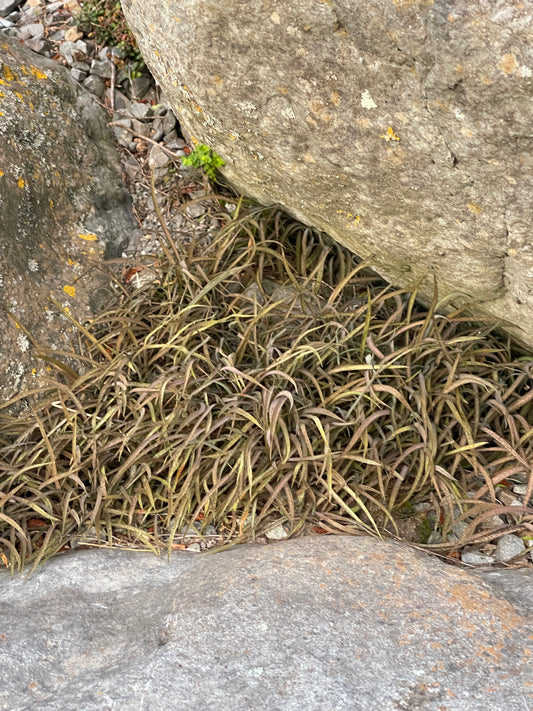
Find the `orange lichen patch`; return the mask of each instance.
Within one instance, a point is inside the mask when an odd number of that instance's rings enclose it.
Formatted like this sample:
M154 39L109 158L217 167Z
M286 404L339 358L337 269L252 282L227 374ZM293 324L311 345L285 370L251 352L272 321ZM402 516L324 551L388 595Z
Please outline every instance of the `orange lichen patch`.
M498 64L498 69L503 73L509 76L515 72L518 67L518 64L514 55L515 54L507 54L503 55Z
M49 201L49 204L52 209L54 206L54 202L51 198Z
M320 99L314 99L309 102L309 107L312 113L316 116L321 120L327 123L331 120L331 115L327 111L324 102Z
M467 206L470 212L475 215L480 215L482 212L482 208L473 202L472 202L467 205Z
M277 85L276 90L284 95L287 95L289 92L287 88L282 86L278 86Z
M66 285L63 287L63 291L69 296L73 298L75 297L76 291L75 287L70 285Z
M330 98L331 103L335 106L337 107L340 105L341 101L340 96L337 92L333 92L333 93Z
M0 177L3 177L4 175L4 171L0 169Z
M223 82L224 81L223 78L218 75L215 75L214 78L214 82L219 85L221 85Z
M80 233L79 232L78 237L86 241L96 241L99 239L98 238L95 234L91 233Z
M488 612L496 620L500 630L503 632L508 632L523 624L524 618L517 614L511 604L505 601L498 599L492 597L489 592L485 590L481 590L478 586L466 582L463 584L456 583L445 586L445 590L449 595L451 602L456 602L464 612L472 613L475 615L486 615Z
M386 134L383 134L379 136L387 141L400 141L400 139L398 135L394 132L393 128L389 126L387 129Z
M25 182L23 178L21 177L19 177L17 181L17 184L19 188L24 189L25 185Z

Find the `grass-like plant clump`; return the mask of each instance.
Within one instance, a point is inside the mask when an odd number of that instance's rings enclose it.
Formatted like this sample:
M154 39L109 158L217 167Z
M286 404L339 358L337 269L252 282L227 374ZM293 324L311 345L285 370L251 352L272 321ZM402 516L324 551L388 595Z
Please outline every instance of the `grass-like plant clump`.
M180 544L183 527L215 525L225 542L250 540L281 521L293 536L313 525L318 532L405 536L404 519L427 505L417 528L422 540L437 530L443 541L429 547L444 552L514 532L527 535L533 521L533 507L504 505L497 496L497 489L516 480L527 483L526 503L533 487L533 418L532 359L513 355L507 342L492 331L492 324L472 324L462 312L452 310L445 316L416 305L416 294L384 285L348 252L274 208L256 208L233 220L209 246L180 255L167 248L167 258L152 282L120 298L116 305L93 321L85 335L79 377L50 387L45 399L17 418L0 415L0 543L6 563L13 569L38 562L71 544L82 532L93 528L103 543L116 541L160 550ZM466 523L459 541L450 542L447 537L461 520Z

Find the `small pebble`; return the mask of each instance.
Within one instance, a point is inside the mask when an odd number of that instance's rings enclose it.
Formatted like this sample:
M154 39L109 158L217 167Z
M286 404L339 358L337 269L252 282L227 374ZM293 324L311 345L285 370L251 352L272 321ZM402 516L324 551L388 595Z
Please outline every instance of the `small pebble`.
M107 60L92 60L91 65L91 74L95 75L103 79L111 79L112 74L111 63Z
M524 551L526 547L523 540L514 534L507 534L499 538L494 555L499 562L507 562Z
M88 47L86 43L80 39L75 42L69 42L65 41L60 45L59 50L60 55L66 60L69 66L73 64L77 59L76 55L79 54L86 56L88 52Z
M515 494L523 496L527 493L527 488L528 488L527 484L517 484L512 487L512 490Z
M160 146L153 145L150 151L149 162L150 168L160 168L166 164L170 159L166 152L159 147Z
M279 524L274 528L265 533L266 537L270 540L281 540L286 539L288 535L283 525Z
M491 564L495 562L495 557L472 551L470 552L466 552L461 555L461 561L468 564L473 565L486 565Z
M138 102L132 101L129 106L129 113L136 118L146 118L151 108L149 104L145 103Z
M98 76L90 75L83 81L83 85L86 89L100 98L102 97L105 91L105 84Z
M147 92L151 86L151 80L149 76L145 75L142 75L132 80L132 93L135 98L142 98Z

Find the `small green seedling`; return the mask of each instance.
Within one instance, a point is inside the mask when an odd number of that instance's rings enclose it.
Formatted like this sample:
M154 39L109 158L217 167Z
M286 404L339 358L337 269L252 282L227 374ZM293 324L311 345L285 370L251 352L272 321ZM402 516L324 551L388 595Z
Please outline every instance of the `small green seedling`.
M217 169L225 165L225 161L214 151L204 144L198 144L195 148L189 155L182 158L182 165L203 169L209 179L214 180L215 178L216 169Z

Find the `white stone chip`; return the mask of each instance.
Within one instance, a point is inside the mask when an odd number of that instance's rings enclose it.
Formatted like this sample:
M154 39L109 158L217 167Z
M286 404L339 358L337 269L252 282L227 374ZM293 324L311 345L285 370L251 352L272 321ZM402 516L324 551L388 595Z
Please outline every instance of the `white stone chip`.
M270 540L281 540L286 539L288 535L285 529L282 524L278 524L276 527L265 533L266 537Z

